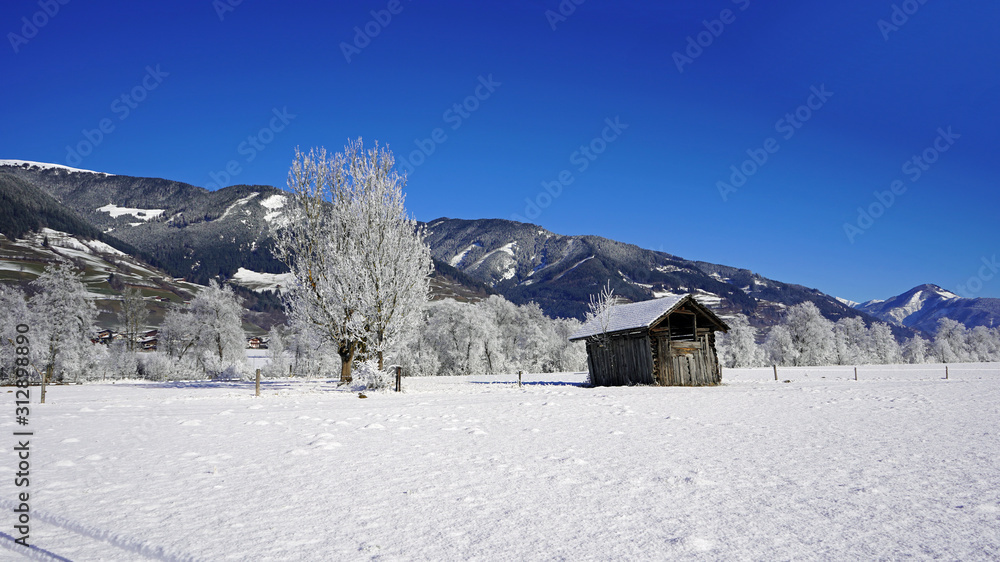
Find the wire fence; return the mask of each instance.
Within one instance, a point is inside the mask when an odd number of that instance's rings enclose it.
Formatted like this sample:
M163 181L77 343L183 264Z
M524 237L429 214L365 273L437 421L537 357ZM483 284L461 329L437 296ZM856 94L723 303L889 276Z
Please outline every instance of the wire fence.
M1000 363L955 363L951 364L927 364L816 366L786 366L751 368L722 368L722 382L806 380L938 380L1000 379Z

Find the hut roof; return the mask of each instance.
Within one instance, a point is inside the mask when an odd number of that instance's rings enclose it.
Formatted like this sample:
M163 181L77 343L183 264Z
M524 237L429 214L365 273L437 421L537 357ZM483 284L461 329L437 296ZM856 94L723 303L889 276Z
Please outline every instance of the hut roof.
M626 304L617 304L611 308L609 325L606 333L610 334L618 332L640 329L648 329L684 303L691 303L708 317L723 330L728 332L728 327L715 313L695 300L691 294L662 297L650 300ZM583 339L602 333L602 327L598 319L590 318L568 339L572 341Z

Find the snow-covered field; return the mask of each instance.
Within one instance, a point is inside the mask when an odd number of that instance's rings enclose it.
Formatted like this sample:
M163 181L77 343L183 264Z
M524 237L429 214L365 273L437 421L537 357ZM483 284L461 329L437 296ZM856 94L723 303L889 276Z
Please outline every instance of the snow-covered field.
M947 381L940 365L914 367L862 367L855 383L852 369L780 369L777 383L770 369L724 371L724 386L709 388L584 388L581 374L532 375L520 389L512 376L404 379L405 393L372 393L364 400L325 381L267 381L260 398L244 383L101 384L51 387L45 405L31 407L31 544L69 560L443 560L884 559L996 560L1000 553L1000 365L951 365ZM0 533L13 533L13 393L0 423L9 431L0 456ZM10 540L0 537L0 559L19 559Z

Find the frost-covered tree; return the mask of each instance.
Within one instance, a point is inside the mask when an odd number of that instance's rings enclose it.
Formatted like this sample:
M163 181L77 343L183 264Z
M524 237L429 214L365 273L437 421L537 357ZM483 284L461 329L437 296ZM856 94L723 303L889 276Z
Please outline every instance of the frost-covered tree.
M967 337L968 361L987 362L994 360L995 348L995 343L989 328L982 326L976 326L967 332Z
M968 339L967 330L965 326L949 318L940 318L933 346L934 353L938 361L944 363L969 361Z
M851 365L868 364L872 362L869 351L871 347L869 331L861 317L846 317L837 321L834 325L834 346L836 363L840 365Z
M362 290L352 249L355 223L349 219L350 183L344 172L345 158L341 153L329 157L324 149L314 149L305 154L297 150L288 178L290 197L285 220L275 223L275 255L289 267L294 279L284 293L292 324L296 327L297 357L304 360L312 355L305 341L316 336L320 345L332 345L341 359L341 381L350 382L353 361L364 343L364 325L360 310L359 294Z
M127 350L133 351L140 336L145 329L149 314L141 293L138 289L129 287L122 290L121 307L118 312L117 317L119 329L125 338Z
M375 357L381 370L385 355L419 319L421 307L428 297L432 263L423 232L405 211L403 189L406 179L395 170L391 152L379 147L366 151L360 139L349 143L343 152L328 157L324 149L315 149L306 154L297 151L289 176L288 185L292 195L288 218L276 233L276 255L288 265L296 281L286 292L293 321L306 324L327 343L335 346L342 361L341 380L350 381L353 360L361 353Z
M103 353L100 362L103 369L103 378L122 379L135 378L139 369L139 361L136 353L130 349L128 341L118 340L108 345L105 349L100 349Z
M338 349L329 345L329 341L315 329L311 325L300 322L294 322L289 327L284 338L287 353L290 358L293 376L309 378L327 376L343 366Z
M245 354L246 342L241 319L242 309L233 290L227 286L220 286L215 280L211 280L209 286L198 293L188 306L172 309L165 318L163 329L163 338L165 349L180 360L193 360L204 373L213 378L226 372L243 374L247 371Z
M475 305L481 317L480 321L484 327L481 335L483 343L484 357L489 372L498 373L515 372L520 370L541 372L545 369L544 364L552 359L548 342L557 337L551 324L551 319L547 318L536 303L529 303L518 306L498 295L494 295Z
M190 322L190 309L186 306L172 306L166 313L160 329L158 346L159 350L179 363L190 362L193 355L190 351L195 348L199 335Z
M32 331L36 333L36 345L44 349L45 358L40 368L52 368L55 377L60 381L71 375L75 381L91 366L93 344L90 339L96 329L95 324L97 312L94 303L89 297L81 275L68 265L58 264L47 268L31 285L39 292L30 299L29 305L33 318Z
M29 362L36 362L39 358L37 346L34 345L35 339L35 334L31 332L31 320L26 298L21 288L10 286L0 285L0 380L12 380L15 375L17 353L16 351L18 336L22 335L28 339L28 349L34 352L34 356L28 356ZM38 375L30 365L25 367L32 379ZM27 326L27 332L23 334L16 329L20 325Z
M764 350L756 343L757 329L750 324L748 318L742 314L738 314L728 321L730 328L729 333L719 333L716 337L716 346L718 350L721 366L729 368L739 368L756 367L764 365L765 361Z
M441 367L438 348L428 329L432 303L427 303L421 314L420 328L410 332L404 340L398 344L394 358L394 362L402 367L405 373L412 376L431 376L441 374Z
M519 370L536 372L576 371L585 367L586 352L582 342L569 342L568 337L579 328L579 321L547 318L535 302L518 306L495 295L475 304L462 303L449 299L431 302L426 305L419 329L412 332L402 345L393 349L391 356L394 362L403 366L406 373L416 375L456 375L513 373Z
M467 375L485 372L485 362L482 355L483 345L479 325L480 317L475 307L448 299L431 303L427 328L433 345L438 349L442 373L453 375Z
M545 357L549 360L543 367L542 372L555 372L578 371L586 369L587 356L585 345L581 342L570 342L568 338L581 327L582 323L575 319L554 319L546 323L546 348Z
M834 358L834 347L833 324L822 315L814 303L807 301L789 308L786 325L796 351L795 358L792 364L809 366L818 365L828 365Z
M928 356L930 352L930 346L927 340L917 334L905 342L902 349L903 358L907 362L913 364L922 364L928 362Z
M361 278L361 307L367 352L376 358L379 371L384 368L384 353L393 347L407 331L412 330L419 319L422 306L428 301L430 289L429 282L433 267L425 232L406 211L403 189L406 179L395 170L393 155L388 149L377 147L366 152L360 139L345 146L345 172L352 182L350 216L355 222L356 236L352 237L354 257L358 264L357 273Z
M276 325L271 327L268 333L268 349L271 360L263 370L267 377L283 377L288 375L290 363L286 351L285 339L279 326Z
M596 341L606 342L613 308L617 301L610 284L609 280L598 294L590 296L590 300L588 306L589 309L586 315L587 321L596 320L598 325L601 329L599 333L592 338Z
M872 325L870 329L870 337L872 354L875 364L897 364L903 361L900 347L891 330L887 323L877 322Z
M797 364L798 357L800 352L793 340L789 329L784 325L779 324L772 327L769 332L764 345L768 358L772 364L784 366Z
M233 367L239 372L243 371L246 363L246 339L241 320L243 309L231 287L223 286L212 280L207 288L201 291L191 302L191 318L197 334L202 363L209 374L219 374Z

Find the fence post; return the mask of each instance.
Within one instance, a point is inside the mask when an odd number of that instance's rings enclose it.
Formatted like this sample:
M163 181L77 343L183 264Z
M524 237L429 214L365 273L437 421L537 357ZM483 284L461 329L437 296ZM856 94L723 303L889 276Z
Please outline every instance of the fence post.
M949 368L947 364L946 367L946 375L945 379L948 380L949 378Z
M401 374L402 370L401 366L396 366L396 386L395 391L397 392L401 392Z
M260 395L260 389L261 373L261 369L257 368L259 369L256 369L255 388L255 394L258 398Z
M518 374L518 384L520 388L522 385L522 375L523 371L519 369Z
M47 367L46 372L42 374L40 403L45 404L46 384L46 378L51 377L52 371L53 369L51 365Z
M854 376L855 374L854 380L857 381L858 379L858 372L857 367L854 367Z
M773 366L774 376L774 380L777 381L778 381L778 375L777 368L776 364L774 365Z

